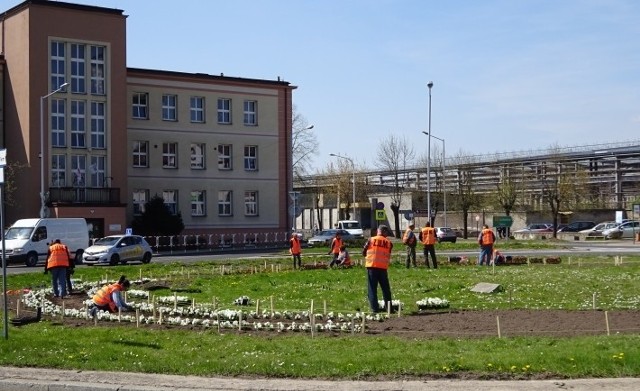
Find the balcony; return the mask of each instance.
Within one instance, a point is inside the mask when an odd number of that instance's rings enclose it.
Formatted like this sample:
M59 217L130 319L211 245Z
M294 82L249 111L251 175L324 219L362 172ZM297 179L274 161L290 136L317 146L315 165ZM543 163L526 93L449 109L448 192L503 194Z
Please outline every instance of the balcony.
M57 187L55 188L49 188L49 203L56 204L81 204L104 205L115 205L120 204L120 188L94 188L72 187Z

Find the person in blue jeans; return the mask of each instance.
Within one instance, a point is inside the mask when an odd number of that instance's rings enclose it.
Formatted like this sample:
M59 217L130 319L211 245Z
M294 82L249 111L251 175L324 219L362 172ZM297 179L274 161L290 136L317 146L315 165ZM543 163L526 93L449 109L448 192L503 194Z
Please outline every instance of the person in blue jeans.
M495 241L495 235L491 229L489 229L488 225L484 224L482 230L479 234L478 238L478 242L481 247L480 255L478 261L478 265L482 266L486 262L487 267L491 264L491 260L493 252L493 245Z

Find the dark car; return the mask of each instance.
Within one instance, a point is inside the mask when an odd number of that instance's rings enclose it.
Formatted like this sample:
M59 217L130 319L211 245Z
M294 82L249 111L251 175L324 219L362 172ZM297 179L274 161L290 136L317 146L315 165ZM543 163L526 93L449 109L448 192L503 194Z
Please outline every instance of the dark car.
M592 228L596 225L596 223L592 221L578 221L570 223L563 227L558 229L558 232L578 232L584 230L586 230Z

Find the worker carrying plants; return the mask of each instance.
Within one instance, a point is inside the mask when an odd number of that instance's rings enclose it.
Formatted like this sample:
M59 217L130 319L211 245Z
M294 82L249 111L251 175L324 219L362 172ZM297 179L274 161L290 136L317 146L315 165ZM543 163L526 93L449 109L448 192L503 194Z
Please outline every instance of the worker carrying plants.
M129 289L130 285L130 281L123 275L116 283L105 286L96 292L92 299L93 302L89 309L89 313L91 317L95 316L98 310L107 311L113 313L117 312L118 309L123 310L133 310L133 307L126 303L121 293Z

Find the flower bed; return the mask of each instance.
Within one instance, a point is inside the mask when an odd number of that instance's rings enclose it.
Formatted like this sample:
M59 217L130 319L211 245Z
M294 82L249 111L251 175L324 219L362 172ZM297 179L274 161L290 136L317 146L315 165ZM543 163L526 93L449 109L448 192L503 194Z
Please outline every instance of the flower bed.
M427 298L417 301L416 304L419 310L442 309L449 308L449 304L448 300L435 297L436 298Z

